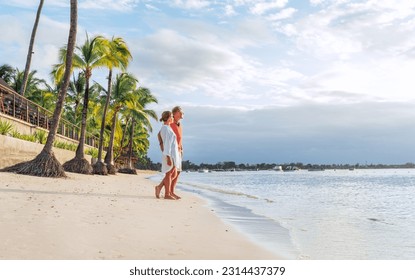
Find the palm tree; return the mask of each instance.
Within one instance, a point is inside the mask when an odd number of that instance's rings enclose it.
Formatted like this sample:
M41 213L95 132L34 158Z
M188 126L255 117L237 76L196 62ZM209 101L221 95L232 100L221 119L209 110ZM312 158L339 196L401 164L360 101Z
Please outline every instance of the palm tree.
M85 76L83 72L79 72L76 78L74 73L68 89L68 93L67 95L65 112L66 114L66 119L77 125L78 125L80 121L79 112L79 107L82 103L83 94L85 91L85 86L86 82L85 80Z
M119 110L120 111L128 101L134 103L138 106L140 106L137 101L138 99L138 95L136 95L135 90L137 86L138 80L132 75L127 73L123 73L117 75L113 85L113 89L112 112L113 114L111 124L111 132L109 144L107 152L105 157L105 161L109 174L115 174L114 157L113 153L114 145L115 132L117 124Z
M59 92L59 88L53 88L49 85L45 83L46 88L44 89L39 89L30 91L30 95L27 95L26 98L46 109L50 111L54 111L57 100L57 97Z
M127 155L127 162L126 167L118 170L121 173L133 174L137 174L136 170L132 163L132 157L135 156L139 157L140 155L144 155L147 150L149 146L149 142L148 138L149 136L147 128L145 127L134 118L131 118L130 125L126 126L129 131L129 137L126 155L124 152L123 154L124 148L123 146L118 156L122 156ZM123 139L126 133L124 132Z
M134 89L132 92L128 93L129 98L124 98L121 103L117 103L115 111L120 112L126 117L125 124L125 129L130 128L130 138L129 142L132 147L136 140L132 138L135 133L134 128L137 123L147 131L152 131L152 128L150 118L158 119L156 113L152 110L146 109L146 106L152 103L157 103L157 98L151 94L150 90L146 88L140 87ZM115 173L115 170L113 160L113 143L114 139L113 134L115 130L112 127L111 133L110 142L105 160L105 163L110 167L109 172ZM133 169L131 162L132 151L130 148L128 154L130 158L129 167L121 172L134 173L136 172L127 169ZM120 150L119 154L121 154L124 146L124 139L126 135L124 131L120 146ZM114 122L117 118L113 116L113 127L115 126ZM148 144L144 145L144 150L148 149ZM148 136L146 133L146 139ZM130 122L131 126L129 127Z
M137 103L138 101L139 106L132 102L126 102L123 112L124 114L128 115L127 124L129 123L129 118L131 118L130 137L129 141L128 154L128 167L122 171L128 173L135 173L135 169L132 165L131 159L133 155L133 146L135 147L135 151L144 153L148 149L149 145L148 136L148 132L152 132L152 128L150 118L157 120L157 115L154 110L145 109L149 104L158 102L157 98L154 96L148 88L140 87L134 91L138 98ZM135 128L137 123L139 126L136 134Z
M66 56L65 60L66 64L64 76L62 85L60 89L58 100L53 116L52 122L45 146L37 157L31 161L22 163L2 169L1 171L12 172L23 174L47 177L65 177L66 175L62 166L56 158L52 150L53 143L56 135L65 99L67 89L70 81L72 60L75 47L77 28L77 0L71 0L70 5L71 12L70 15L70 28L69 32Z
M112 38L112 41L106 40L107 47L106 50L106 56L107 66L109 70L108 81L108 88L107 92L105 105L103 111L102 118L99 141L98 154L97 163L93 165L93 170L94 174L106 175L108 174L108 170L106 166L102 161L103 143L106 116L111 97L112 87L112 74L113 68L119 68L122 70L126 70L129 62L132 58L132 56L126 44L122 38Z
M80 136L75 158L63 164L65 171L86 174L92 174L92 165L85 159L84 152L86 133L88 111L89 95L90 86L89 85L92 74L92 70L96 68L105 66L105 54L103 48L103 36L97 36L90 40L88 34L85 43L81 46L76 48L77 51L74 56L72 67L74 68L81 69L85 76L85 90L83 104L81 126ZM56 76L56 80L58 81L63 69L62 63L55 66L54 72ZM61 61L63 61L62 53L63 55L66 51L61 48Z
M23 81L20 88L20 93L23 97L25 94L26 86L29 73L30 69L31 59L32 58L34 42L38 25L41 12L43 6L44 0L40 0L35 21L32 32L29 47L27 56L25 69L24 74Z
M12 80L15 75L16 69L11 66L7 64L4 64L0 66L0 78L4 80L4 81L10 85L12 81Z
M45 80L36 78L37 71L33 69L28 75L26 79L26 95L30 95L35 92L40 90L40 87L46 85L46 81ZM11 82L10 85L17 93L21 87L23 83L24 76L24 72L21 72L17 67L15 71L14 70L14 74L11 78Z

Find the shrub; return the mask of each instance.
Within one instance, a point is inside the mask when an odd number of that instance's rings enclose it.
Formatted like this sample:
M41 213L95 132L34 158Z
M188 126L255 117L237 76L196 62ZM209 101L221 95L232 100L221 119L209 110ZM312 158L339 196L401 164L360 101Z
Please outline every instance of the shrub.
M4 122L0 120L0 134L3 135L7 135L11 133L13 129L13 125L6 121L4 121Z
M45 144L47 140L47 135L46 131L41 130L37 130L34 134L34 136L37 142L41 144Z
M77 145L73 144L71 144L55 140L53 144L53 146L57 148L64 149L72 151L76 151Z
M21 135L17 130L13 130L10 134L13 138L20 138L21 136Z
M36 138L35 135L21 134L20 134L18 138L19 139L32 142L36 142Z
M90 148L92 149L87 149L85 152L85 154L90 155L94 158L98 158L98 149L94 148Z

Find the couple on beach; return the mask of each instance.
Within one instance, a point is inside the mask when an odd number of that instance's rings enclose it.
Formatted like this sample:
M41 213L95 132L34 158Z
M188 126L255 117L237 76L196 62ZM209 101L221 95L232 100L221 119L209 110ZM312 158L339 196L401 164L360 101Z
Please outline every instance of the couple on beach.
M160 120L164 123L158 134L158 138L162 155L162 166L161 170L165 175L162 181L155 188L155 194L157 198L160 198L160 193L163 187L165 187L165 193L164 198L166 199L177 200L181 198L174 192L181 169L183 152L182 143L182 128L180 125L180 121L183 117L184 114L180 106L176 106L170 111L164 111Z

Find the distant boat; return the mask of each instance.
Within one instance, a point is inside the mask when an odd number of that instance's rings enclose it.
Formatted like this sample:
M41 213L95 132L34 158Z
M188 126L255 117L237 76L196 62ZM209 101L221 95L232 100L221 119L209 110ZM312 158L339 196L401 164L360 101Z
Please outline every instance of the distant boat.
M283 171L282 166L276 166L272 169L275 171Z
M356 169L354 168L349 168L349 171L354 171Z
M201 173L207 173L210 171L207 169L199 169L198 172Z
M287 166L284 171L287 172L295 171L299 171L300 169L298 167L294 166Z

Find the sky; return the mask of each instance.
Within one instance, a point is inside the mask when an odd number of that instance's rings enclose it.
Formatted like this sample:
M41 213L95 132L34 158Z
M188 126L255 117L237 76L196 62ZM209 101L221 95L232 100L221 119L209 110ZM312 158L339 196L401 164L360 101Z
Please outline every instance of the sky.
M231 161L239 163L260 163L363 164L380 163L389 164L415 162L415 0L226 0L220 1L198 0L79 0L78 44L84 43L87 33L91 36L122 37L127 43L134 58L127 70L139 78L140 85L149 88L160 102L150 107L159 114L179 104L184 110L183 133L184 159L198 164ZM0 0L0 65L7 63L23 71L32 27L39 2L22 0ZM44 6L36 39L31 70L38 70L38 77L49 80L50 67L58 61L58 50L66 44L69 27L69 0L46 0ZM153 132L150 138L149 156L155 163L161 160L156 135L162 124L153 120ZM104 84L105 72L96 71L91 78Z

